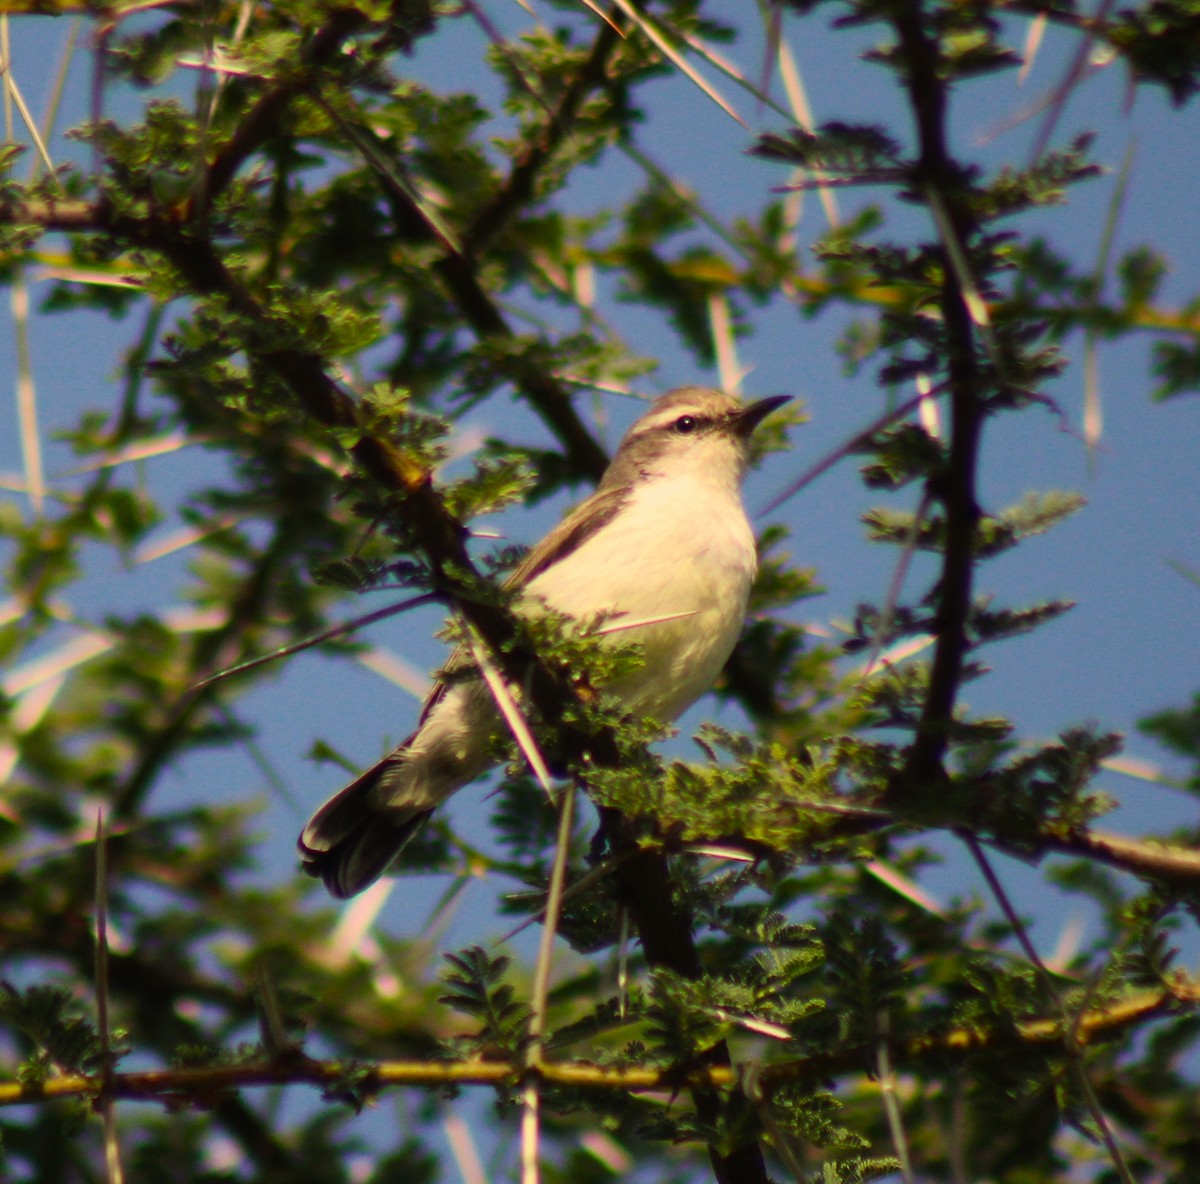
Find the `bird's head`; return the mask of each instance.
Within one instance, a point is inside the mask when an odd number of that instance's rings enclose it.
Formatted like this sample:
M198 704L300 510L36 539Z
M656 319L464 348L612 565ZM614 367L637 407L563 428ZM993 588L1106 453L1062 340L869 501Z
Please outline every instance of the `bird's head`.
M738 484L744 475L750 459L750 440L756 428L772 411L789 401L790 396L774 396L746 404L735 397L711 388L693 386L678 388L656 399L647 411L629 428L605 476L603 486L631 483L639 478L666 478L688 476Z

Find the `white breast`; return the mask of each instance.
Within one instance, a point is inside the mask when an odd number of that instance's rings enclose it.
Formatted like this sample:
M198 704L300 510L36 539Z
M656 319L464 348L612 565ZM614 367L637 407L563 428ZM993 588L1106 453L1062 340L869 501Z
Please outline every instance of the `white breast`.
M627 622L676 616L675 620L637 627L621 633L621 638L642 644L645 665L609 688L632 712L648 714L664 722L674 719L711 686L739 637L756 565L754 538L736 490L709 480L702 473L641 482L618 514L575 551L531 581L528 591L557 611L584 620L601 611L622 614Z

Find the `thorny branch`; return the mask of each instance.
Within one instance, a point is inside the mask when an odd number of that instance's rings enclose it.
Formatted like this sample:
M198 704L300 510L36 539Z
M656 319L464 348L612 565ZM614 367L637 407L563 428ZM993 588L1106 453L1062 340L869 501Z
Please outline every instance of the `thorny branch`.
M307 40L295 71L269 88L240 120L236 133L215 156L203 175L203 181L192 198L188 218L202 215L214 198L226 188L246 161L277 131L281 120L291 102L310 88L319 71L340 52L348 39L366 24L366 16L356 8L348 7L333 12L326 24Z
M944 244L941 312L947 340L948 383L951 420L949 455L928 491L945 509L945 544L937 614L937 640L926 699L902 780L908 786L935 784L946 776L942 763L947 747L947 727L953 711L967 651L966 625L972 596L975 534L979 516L976 494L978 453L984 416L983 381L977 358L971 312L961 280L949 257L951 244ZM949 86L939 72L939 45L922 27L922 7L915 4L898 6L894 22L908 66L907 87L916 122L920 156L915 167L914 187L934 193L946 210L951 230L961 244L969 242L977 228L961 197L963 178L946 145L946 106Z
M478 576L466 549L464 527L449 514L433 486L431 474L390 441L363 432L350 450L362 469L382 487L402 495L404 517L428 563L437 589L450 597L486 641L512 683L529 686L531 699L545 720L557 723L561 751L575 763L587 758L599 766L611 765L619 759L614 735L608 730L595 735L561 723L562 710L575 694L559 675L517 646L515 625L506 609L473 599L468 586ZM668 967L682 976L697 977L700 967L688 914L672 906L668 865L663 854L645 853L622 864L618 879L622 894L632 905L649 964ZM211 243L163 219L136 220L117 215L108 229L131 244L160 254L176 268L196 294L220 297L250 325L268 325L270 315L223 264ZM354 401L329 377L319 356L294 348L263 347L251 340L245 346L281 379L311 418L331 428L354 428L359 415ZM758 1144L746 1144L726 1154L710 1149L719 1184L755 1184L766 1180L765 1164ZM700 1086L695 1096L698 1113L707 1125L716 1122L722 1103L718 1095ZM710 1054L711 1062L729 1064L728 1050L721 1044Z
M221 297L248 325L267 325L268 314L225 265L208 239L195 231L192 220L224 188L280 121L291 99L311 87L315 72L360 25L357 12L339 11L309 43L302 69L264 94L236 135L215 158L191 208L137 219L112 212L105 204L49 202L41 213L44 228L66 230L103 229L134 247L155 252L168 260L197 295ZM350 450L359 464L380 486L402 494L404 516L430 566L436 587L451 597L495 653L514 683L532 674L531 698L547 720L558 720L571 691L531 655L512 652L515 630L505 610L474 601L464 586L475 578L462 526L448 514L427 472L391 443L364 432ZM543 133L517 161L508 182L467 231L468 250L446 250L434 269L466 320L480 337L512 338L511 328L480 282L472 252L496 234L533 192L537 175L551 157L589 91L604 82L608 57L619 41L614 29L602 26L585 69L566 94ZM666 856L647 852L623 865L618 878L623 897L640 903L634 913L649 962L691 977L701 973L688 914L673 908ZM244 345L282 380L313 420L335 428L354 428L359 420L356 405L329 377L320 356L249 340ZM555 377L530 366L512 379L559 438L580 471L596 479L608 460L575 413L568 394ZM137 803L160 761L200 701L186 700L170 715L155 755L136 771L123 796L126 809ZM760 1149L752 1144L724 1155L712 1149L714 1167L721 1184L754 1184L767 1179ZM613 735L590 736L564 729L563 746L576 760L585 753L599 765L618 759ZM384 185L398 221L409 227L423 223L421 212L401 186ZM699 1087L696 1106L705 1125L716 1125L722 1102L714 1091ZM729 1054L723 1045L711 1053L712 1062L729 1067ZM29 211L11 210L14 221Z
M357 1090L369 1094L390 1086L504 1085L533 1072L545 1083L584 1089L675 1092L682 1086L724 1091L739 1087L739 1072L726 1064L695 1064L685 1067L654 1068L598 1065L589 1062L541 1060L534 1068L518 1062L481 1060L450 1062L432 1060L364 1063L314 1059L290 1052L271 1060L243 1064L111 1074L111 1097L178 1103L186 1099L199 1102L231 1089L284 1084L309 1084L335 1090L353 1078ZM1103 1041L1149 1018L1200 1003L1200 982L1181 978L1164 989L1144 992L1087 1012L1072 1021L1072 1031L1065 1034L1061 1018L1038 1019L991 1030L957 1029L898 1042L894 1052L899 1065L949 1057L966 1058L986 1050L1023 1049L1070 1055L1077 1047ZM800 1082L818 1083L834 1076L861 1072L871 1045L857 1046L761 1066L755 1076L756 1097L766 1099L778 1088ZM38 1081L0 1083L0 1107L50 1098L99 1095L102 1083L99 1076L65 1075Z

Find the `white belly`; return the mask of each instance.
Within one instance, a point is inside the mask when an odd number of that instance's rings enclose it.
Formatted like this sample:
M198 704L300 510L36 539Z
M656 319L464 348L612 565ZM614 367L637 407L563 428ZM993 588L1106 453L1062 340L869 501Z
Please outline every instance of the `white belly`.
M533 579L528 591L559 612L584 620L601 611L623 615L608 624L676 617L672 620L622 630L613 636L642 645L645 664L608 688L635 714L647 714L665 722L673 720L712 685L740 635L757 560L753 536L738 497L703 480L647 481L614 518L578 549Z

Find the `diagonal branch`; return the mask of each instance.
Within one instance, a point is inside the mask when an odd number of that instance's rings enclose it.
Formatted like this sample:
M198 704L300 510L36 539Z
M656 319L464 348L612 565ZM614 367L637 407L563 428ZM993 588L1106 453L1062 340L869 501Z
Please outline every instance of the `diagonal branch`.
M531 201L539 174L550 164L555 152L569 134L587 95L605 84L610 58L621 39L620 24L602 23L588 59L576 73L539 135L531 140L517 156L507 181L475 216L463 234L464 254L474 257L507 225L513 216ZM621 19L614 14L614 22Z
M431 268L466 322L480 340L515 340L515 335L500 309L480 281L476 259L469 249L455 250L440 235L408 188L398 183L391 170L376 168L376 174L391 209L393 222L411 235L418 235L441 246L444 252ZM608 464L608 458L575 411L567 388L557 377L540 366L524 363L512 366L509 378L562 445L574 468L594 483L598 482ZM357 136L372 143L371 156L385 159L390 151L368 126L358 125ZM499 210L484 224L467 231L487 238L499 228Z
M193 198L189 216L201 215L214 198L225 189L248 159L274 135L292 101L309 89L320 70L336 57L347 40L367 24L367 17L360 9L349 7L333 11L327 22L305 42L296 70L267 90L239 121L237 131L215 156L205 173L201 190Z
M436 587L451 596L467 621L482 635L511 684L528 686L531 699L544 720L555 724L564 755L577 766L586 760L611 768L622 759L611 729L594 734L563 721L564 706L574 701L574 688L520 645L512 616L506 608L473 600L466 588L478 577L465 546L466 531L447 509L432 484L432 476L390 441L363 433L351 450L362 469L383 487L403 496L405 520L431 568ZM701 971L689 914L674 904L667 862L662 854L640 852L618 866L617 887L627 897L649 962L695 979ZM128 230L168 257L198 293L222 295L251 325L266 323L268 315L225 267L208 242L183 236L173 227L136 223ZM314 419L331 427L351 427L357 423L356 404L325 372L320 357L300 350L276 348L260 355ZM718 1184L766 1184L767 1176L760 1146L751 1142L724 1154L714 1146L710 1150ZM720 1095L710 1089L695 1092L696 1110L706 1126L715 1126L724 1105ZM636 841L623 819L610 815L610 830L618 852ZM728 1065L729 1051L723 1043L709 1053L709 1062Z

